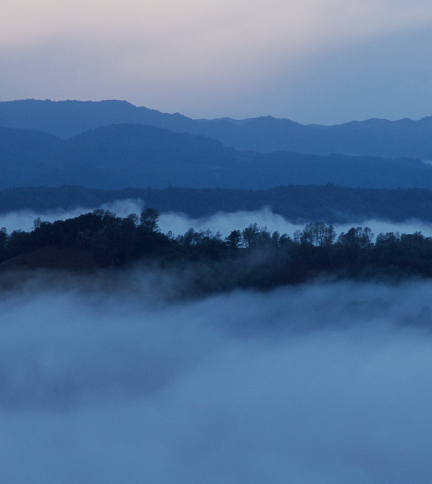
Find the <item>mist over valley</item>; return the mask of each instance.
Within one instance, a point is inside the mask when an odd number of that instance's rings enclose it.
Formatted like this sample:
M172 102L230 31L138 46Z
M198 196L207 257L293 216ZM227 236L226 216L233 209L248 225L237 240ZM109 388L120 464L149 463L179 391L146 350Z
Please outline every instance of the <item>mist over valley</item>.
M249 482L295 482L422 483L430 478L428 446L431 432L431 334L430 282L401 285L327 284L278 289L269 293L236 292L185 303L169 302L169 286L180 282L162 280L157 274L133 272L113 286L105 278L68 276L51 272L39 275L13 291L3 291L0 300L1 314L0 403L1 427L2 477L8 482L130 482L157 481L162 483Z
M432 482L432 92L431 85L432 3L421 0L196 1L145 0L30 1L2 1L0 20L0 462L0 484L425 484Z
M197 120L112 101L97 103L30 101L0 103L0 229L0 389L0 455L2 480L8 483L209 483L419 483L430 482L432 308L432 166L420 160L432 159L430 119L397 121L373 120L336 126L302 125L280 118Z

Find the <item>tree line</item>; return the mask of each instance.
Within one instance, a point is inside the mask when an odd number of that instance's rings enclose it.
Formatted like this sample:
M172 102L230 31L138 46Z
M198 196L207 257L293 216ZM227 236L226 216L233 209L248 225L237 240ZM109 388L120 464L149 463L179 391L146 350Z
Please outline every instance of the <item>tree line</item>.
M409 277L432 277L432 238L417 232L412 234L382 233L376 236L366 227L353 227L346 232L337 235L332 225L321 222L307 224L303 230L298 230L291 236L253 224L242 230L233 230L227 237L207 231L195 231L192 227L182 235L175 236L170 232L163 234L158 227L159 213L154 209L148 208L139 215L133 214L122 218L107 210L97 210L66 220L51 223L40 219L35 220L33 229L29 232L16 230L9 234L5 228L0 229L0 262L43 248L56 247L60 248L71 247L91 253L98 268L111 268L130 267L138 261L165 269L188 272L193 283L203 291L230 290L236 288L270 289L282 285L300 283L320 276L341 279L401 281Z

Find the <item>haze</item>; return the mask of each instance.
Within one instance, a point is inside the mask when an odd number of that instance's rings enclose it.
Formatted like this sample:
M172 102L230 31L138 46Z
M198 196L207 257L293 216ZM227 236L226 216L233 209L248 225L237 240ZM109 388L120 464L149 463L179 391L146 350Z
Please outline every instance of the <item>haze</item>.
M26 0L2 1L0 21L0 100L35 98L96 100L105 99L125 99L133 103L168 112L180 112L195 118L228 116L239 118L266 115L289 118L300 122L330 124L374 117L397 119L405 117L418 118L432 114L431 66L430 49L432 38L432 5L424 0L330 0L212 1L187 0L181 3L165 0L139 2L46 0L40 3Z
M44 270L8 272L3 265L0 269L0 481L9 484L155 483L162 484L421 484L432 482L431 455L432 415L432 281L412 280L403 284L313 283L263 291L236 291L199 298L193 293L194 265L170 269L168 256L165 271L139 263L134 268L102 271L88 275ZM432 3L425 0L183 0L116 1L112 0L2 0L0 22L0 101L20 99L84 100L123 99L137 105L199 118L274 116L305 123L333 124L375 117L393 119L432 116ZM179 213L161 214L160 230L181 234L188 229L220 231L223 237L252 223L292 235L306 224L288 221L265 208L257 212L220 213L205 219L190 219ZM36 217L52 221L76 216L88 210L84 207L71 212L12 212L0 215L0 228L30 230ZM370 226L375 234L392 231L432 233L432 225L414 219L398 225L387 221L366 220L335 227L338 233L352 226ZM101 207L123 216L146 208L144 200L126 200Z
M432 380L430 282L403 285L398 287L347 284L306 286L259 294L240 292L187 302L169 302L173 287L183 282L137 271L110 285L109 278L66 278L49 272L10 291L3 291L0 301L0 398L2 481L9 483L127 483L157 482L163 484L233 483L367 483L422 484L431 480L430 453Z

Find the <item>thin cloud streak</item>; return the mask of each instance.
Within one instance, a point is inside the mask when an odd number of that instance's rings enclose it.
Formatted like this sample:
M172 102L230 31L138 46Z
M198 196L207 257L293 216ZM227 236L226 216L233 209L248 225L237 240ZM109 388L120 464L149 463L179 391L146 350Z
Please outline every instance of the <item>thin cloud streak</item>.
M214 233L220 232L224 238L229 235L232 230L242 230L255 222L260 227L264 227L271 232L278 231L292 236L296 230L303 230L307 222L298 223L289 221L280 215L273 213L268 207L258 211L241 211L229 213L219 212L213 216L196 219L191 218L181 213L160 213L159 226L162 232L166 233L170 230L175 236L182 235L190 228L199 231L210 230ZM145 207L145 202L140 199L127 199L105 204L99 207L78 208L68 211L58 209L41 213L31 210L25 210L0 214L0 227L5 227L10 234L13 230L23 230L28 231L32 230L35 219L40 218L44 221L52 222L75 217L98 208L111 211L123 218L132 213L139 215ZM346 232L352 227L362 226L371 228L372 232L376 235L389 232L408 233L421 232L424 236L432 237L432 224L428 222L414 219L399 223L386 220L370 219L342 224L334 224L334 228L337 233Z
M265 227L272 232L277 230L280 234L285 233L292 236L296 230L303 230L307 222L299 223L291 222L285 219L280 215L272 213L269 209L265 209L255 212L241 212L225 213L221 212L211 217L200 219L191 219L182 214L172 213L161 215L160 222L161 229L166 232L170 230L176 235L182 235L191 227L198 231L209 229L215 233L219 231L223 236L227 236L233 230L241 230L256 222L259 227ZM371 219L343 224L334 224L335 231L339 234L347 231L352 227L362 226L371 228L373 233L376 235L389 232L412 233L419 231L424 235L430 237L432 236L432 224L424 221L416 220L410 220L400 223L383 220Z

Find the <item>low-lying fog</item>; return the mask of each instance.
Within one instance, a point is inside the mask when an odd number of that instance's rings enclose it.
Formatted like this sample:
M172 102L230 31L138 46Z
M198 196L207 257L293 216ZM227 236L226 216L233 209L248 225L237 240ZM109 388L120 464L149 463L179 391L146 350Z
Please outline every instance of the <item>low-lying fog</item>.
M220 232L225 238L233 230L242 230L252 223L257 223L259 227L265 227L272 232L278 230L281 234L286 233L291 236L297 230L302 230L307 223L293 223L286 220L280 215L274 214L268 207L259 211L249 212L219 213L213 216L200 219L192 219L180 213L161 213L159 224L161 230L165 233L171 230L174 235L182 235L191 227L198 231L210 229L213 233ZM72 211L57 210L41 213L29 210L0 214L0 227L6 227L9 233L17 229L28 231L33 228L34 220L39 217L43 220L48 221L62 220L78 216L83 213L94 210L94 208L78 208ZM335 224L334 227L337 233L345 232L354 226L370 227L375 235L385 232L413 233L420 230L425 236L432 236L432 223L418 220L412 220L401 223L382 220L363 220L365 221L345 224ZM131 213L140 214L146 205L141 199L133 200L128 199L102 205L100 208L114 212L119 216L124 217Z
M0 481L7 483L57 484L76 483L245 484L260 483L358 484L373 483L411 484L432 482L432 313L431 308L432 282L413 283L399 286L341 284L315 285L279 289L270 293L236 292L183 303L167 302L163 297L173 281L136 271L110 285L105 278L98 279L43 275L24 284L21 289L5 290L0 294Z
M78 483L242 484L265 483L316 484L419 483L432 482L432 282L419 282L396 286L341 284L313 285L279 289L271 293L237 292L184 303L170 301L170 290L183 281L169 280L162 274L134 271L115 280L41 274L18 288L0 291L0 481L7 483L57 484ZM182 234L190 227L221 232L224 236L251 223L290 234L304 225L294 225L267 210L254 213L219 214L205 220L191 220L179 214L162 214L160 222L161 230ZM48 221L78 215L83 210L37 214L29 211L0 216L0 227L30 230L36 216ZM388 231L432 233L432 226L423 223L401 224L367 221L375 234ZM104 207L122 216L142 210L141 201L127 201ZM346 231L349 225L336 229Z
M200 219L192 219L185 216L183 214L173 213L162 214L160 220L160 226L163 232L170 230L176 235L183 234L192 226L196 231L209 229L215 233L218 231L225 237L233 230L242 230L252 223L256 223L260 227L265 227L272 232L278 230L281 234L286 233L291 236L297 230L303 230L307 222L301 223L293 223L286 220L280 215L272 213L269 209L264 209L260 211L251 212L219 213L211 217ZM413 233L420 230L426 236L432 236L432 224L428 222L417 220L412 220L401 223L382 220L363 220L365 221L345 224L334 224L334 228L337 234L348 231L352 227L362 226L371 228L374 234L391 232L408 233Z

